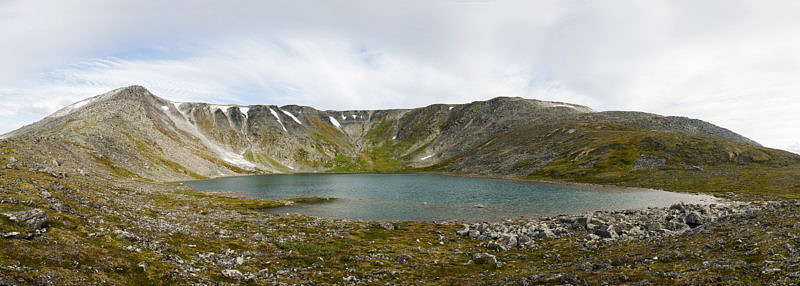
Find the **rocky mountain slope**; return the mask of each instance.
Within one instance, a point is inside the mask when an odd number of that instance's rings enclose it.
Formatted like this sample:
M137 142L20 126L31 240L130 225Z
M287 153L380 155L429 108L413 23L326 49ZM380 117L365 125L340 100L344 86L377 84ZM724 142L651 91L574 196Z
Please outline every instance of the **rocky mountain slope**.
M596 112L585 106L563 103L504 97L464 104L438 104L415 109L324 111L304 106L251 105L247 106L172 102L154 95L141 86L130 86L93 97L64 108L42 120L4 135L12 140L28 138L56 145L70 153L39 160L41 167L69 172L83 165L83 172L96 168L110 168L114 173L156 180L180 180L244 174L304 172L387 172L432 171L463 174L618 184L651 187L671 186L709 191L726 191L735 186L741 177L758 178L768 169L793 170L800 162L800 156L788 152L760 147L756 142L725 129L700 120L635 112ZM779 185L766 187L792 191L800 188L797 182L784 185L785 179ZM710 183L694 183L697 178L719 178Z
M780 199L800 198L800 159L791 153L760 147L748 139L699 120L630 112L595 112L583 106L506 97L460 105L436 105L410 110L362 111L323 111L301 106L232 106L169 102L136 86L116 90L75 104L0 139L0 285L211 285L252 284L261 285L334 284L461 285L484 284L548 285L627 284L642 285L697 284L797 284L800 279L800 201ZM669 208L613 211L489 223L366 222L271 214L262 210L282 203L207 194L165 181L239 174L308 171L447 172L460 174L635 185L685 191L710 192L732 198L781 200L773 202L755 201L703 206L676 204Z

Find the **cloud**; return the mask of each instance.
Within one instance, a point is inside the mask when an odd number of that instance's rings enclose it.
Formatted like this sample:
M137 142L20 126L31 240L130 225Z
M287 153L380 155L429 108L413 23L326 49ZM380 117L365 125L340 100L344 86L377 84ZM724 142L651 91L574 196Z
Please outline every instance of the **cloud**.
M792 152L796 154L800 154L800 142L797 142L787 147L786 150Z
M303 104L325 109L404 108L440 102L461 103L504 95L572 102L603 110L634 110L700 118L742 134L768 146L785 148L800 141L800 120L797 77L800 72L800 20L796 18L800 3L779 0L768 4L758 1L621 1L601 2L563 1L293 1L289 2L235 1L230 3L169 1L139 1L128 3L101 1L7 1L0 8L0 116L43 116L69 103L121 86L139 84L171 100L250 104ZM19 123L3 122L0 133L19 127Z

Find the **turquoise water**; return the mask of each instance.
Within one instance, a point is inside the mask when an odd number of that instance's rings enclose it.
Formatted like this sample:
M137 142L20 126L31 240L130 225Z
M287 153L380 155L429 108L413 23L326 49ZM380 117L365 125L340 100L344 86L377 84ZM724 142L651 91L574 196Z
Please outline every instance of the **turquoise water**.
M377 220L415 220L419 221L444 220L487 221L545 215L584 213L591 210L612 210L667 206L678 202L695 203L712 202L714 197L651 190L594 186L549 184L482 178L469 178L430 174L282 174L221 178L182 182L199 190L220 191L234 191L234 196L263 199L284 199L300 197L330 197L338 199L325 202L276 208L268 211L278 213L295 213L323 217ZM477 208L478 203L486 208Z

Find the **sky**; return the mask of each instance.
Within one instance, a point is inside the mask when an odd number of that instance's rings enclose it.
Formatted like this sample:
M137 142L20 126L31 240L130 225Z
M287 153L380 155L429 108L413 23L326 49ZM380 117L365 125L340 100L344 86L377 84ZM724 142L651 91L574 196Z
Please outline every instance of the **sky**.
M378 109L418 107L436 103L464 103L501 96L516 96L586 105L596 110L631 110L701 119L737 132L764 145L800 153L800 16L800 1L680 1L567 1L378 1L235 1L86 1L0 0L0 134L36 121L71 103L123 86L142 85L158 96L175 101L195 101L230 104L299 104L324 109Z

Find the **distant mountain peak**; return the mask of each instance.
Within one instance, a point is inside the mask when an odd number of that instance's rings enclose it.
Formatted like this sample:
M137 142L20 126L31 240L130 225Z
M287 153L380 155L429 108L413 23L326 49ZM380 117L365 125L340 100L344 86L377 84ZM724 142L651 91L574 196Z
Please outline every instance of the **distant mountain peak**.
M90 104L102 101L113 99L120 96L137 96L141 97L146 96L156 97L151 92L144 87L139 85L133 85L126 87L118 88L105 93L82 100L60 109L47 117L50 118L61 117L72 113Z

